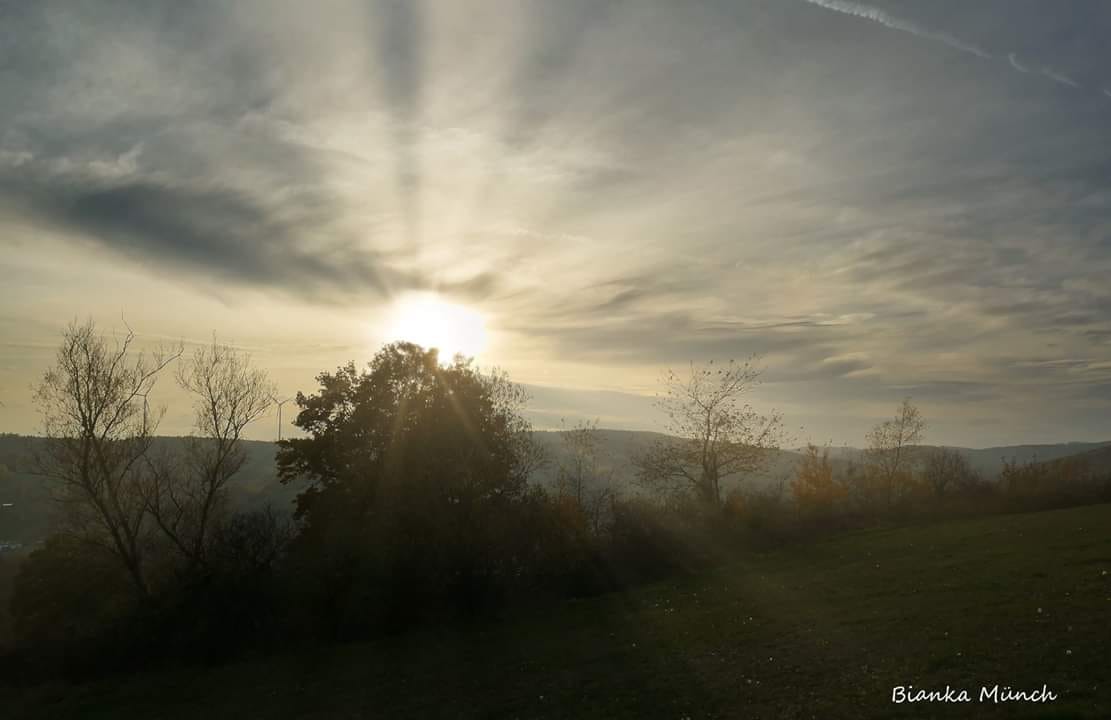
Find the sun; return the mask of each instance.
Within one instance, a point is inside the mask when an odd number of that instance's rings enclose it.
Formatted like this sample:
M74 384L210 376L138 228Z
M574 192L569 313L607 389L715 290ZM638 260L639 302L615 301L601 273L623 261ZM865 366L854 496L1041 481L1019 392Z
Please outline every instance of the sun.
M438 348L442 361L449 361L457 354L469 357L476 357L484 351L487 345L487 335L485 319L477 310L449 302L432 293L424 293L406 296L396 303L388 322L387 341L406 341L418 344L428 349Z

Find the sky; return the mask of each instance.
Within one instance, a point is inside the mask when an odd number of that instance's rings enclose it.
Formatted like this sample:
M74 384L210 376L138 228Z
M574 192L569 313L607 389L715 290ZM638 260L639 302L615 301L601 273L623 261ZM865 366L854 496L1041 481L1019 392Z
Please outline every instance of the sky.
M865 431L910 395L928 420L927 442L969 446L1111 438L1111 5L1095 0L888 1L863 4L839 0L417 1L40 2L0 4L0 431L30 433L40 428L31 393L68 321L91 317L107 332L133 327L143 344L229 342L249 352L287 394L314 389L314 375L351 360L362 364L398 329L398 309L427 298L482 321L486 341L475 362L503 368L531 391L530 416L540 428L592 417L608 428L661 429L651 399L666 368L758 354L765 371L750 400L760 409L779 408L796 440L861 445ZM171 406L161 431L185 433L189 419L168 378L159 386ZM269 418L251 432L271 438L277 429Z

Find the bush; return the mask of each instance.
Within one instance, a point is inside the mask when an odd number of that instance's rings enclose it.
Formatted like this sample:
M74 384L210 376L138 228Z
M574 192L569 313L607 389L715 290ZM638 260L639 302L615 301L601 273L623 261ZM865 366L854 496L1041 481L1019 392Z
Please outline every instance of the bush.
M119 632L136 611L127 576L108 552L61 536L54 536L27 557L17 575L11 602L14 644L34 666L58 667L65 671L80 672L98 660L104 664L113 664L127 651L107 652L106 639L120 637Z

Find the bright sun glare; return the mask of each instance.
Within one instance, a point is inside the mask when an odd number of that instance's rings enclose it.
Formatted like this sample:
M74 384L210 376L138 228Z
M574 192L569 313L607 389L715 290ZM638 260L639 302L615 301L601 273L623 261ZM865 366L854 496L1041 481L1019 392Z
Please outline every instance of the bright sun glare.
M418 344L426 348L438 348L442 361L448 361L457 353L471 358L478 355L486 348L487 336L485 321L482 315L473 309L446 301L433 294L421 294L407 297L398 302L392 313L386 339L390 341L404 340Z

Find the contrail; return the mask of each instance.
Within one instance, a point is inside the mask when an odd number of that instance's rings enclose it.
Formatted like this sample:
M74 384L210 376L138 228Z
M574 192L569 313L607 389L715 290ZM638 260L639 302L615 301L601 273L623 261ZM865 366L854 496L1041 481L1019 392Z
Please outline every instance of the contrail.
M1046 67L1041 70L1041 74L1059 83L1075 88L1080 88L1079 84L1071 78L1048 67Z
M1042 76L1046 77L1056 82L1075 88L1081 88L1080 84L1068 76L1056 71L1052 68L1047 66L1042 68L1039 72ZM1023 73L1029 73L1030 69L1019 61L1016 54L1012 52L1008 54L1008 63L1016 70Z
M908 33L921 38L942 43L952 48L987 59L994 59L992 54L976 45L964 41L946 33L934 31L911 21L896 17L879 8L845 0L804 0L810 4L835 12L875 22L890 29ZM1082 89L1081 84L1067 75L1047 66L1033 71L1021 62L1015 52L1007 53L1007 61L1014 70L1026 74L1035 72L1056 82L1077 89ZM1103 94L1111 98L1111 90L1103 88Z
M947 34L933 31L912 22L895 17L878 8L842 0L804 0L809 3L836 12L872 21L894 30L905 32L921 38L936 41L958 50L984 58L990 59L992 55L983 49Z

